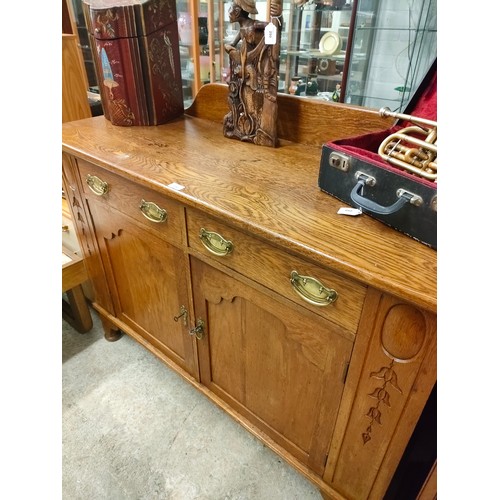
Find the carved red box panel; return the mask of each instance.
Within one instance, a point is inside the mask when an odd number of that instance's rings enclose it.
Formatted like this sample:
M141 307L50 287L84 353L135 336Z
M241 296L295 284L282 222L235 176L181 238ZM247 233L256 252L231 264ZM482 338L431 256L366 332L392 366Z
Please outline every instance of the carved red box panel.
M98 78L104 114L114 125L128 126L155 125L164 123L182 114L184 110L183 102L176 7L175 0L83 0L84 12Z

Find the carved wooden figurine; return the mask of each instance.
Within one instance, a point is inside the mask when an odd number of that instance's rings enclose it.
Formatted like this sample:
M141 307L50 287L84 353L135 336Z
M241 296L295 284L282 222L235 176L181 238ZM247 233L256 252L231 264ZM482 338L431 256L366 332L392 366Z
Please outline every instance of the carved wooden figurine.
M230 110L223 119L223 133L227 137L257 144L276 147L278 143L277 132L277 96L281 25L282 0L271 0L270 8L271 22L258 21L250 18L250 14L258 14L254 0L233 0L229 13L230 21L239 23L241 29L231 44L226 44L225 48L230 60L230 73L228 103Z

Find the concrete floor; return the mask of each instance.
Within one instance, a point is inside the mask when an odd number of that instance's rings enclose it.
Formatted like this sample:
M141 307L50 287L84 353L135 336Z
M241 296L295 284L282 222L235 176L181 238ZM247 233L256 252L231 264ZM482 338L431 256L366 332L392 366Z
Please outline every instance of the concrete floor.
M62 331L62 499L67 500L147 500L160 499L183 500L295 500L322 500L319 491L297 472L200 393L135 341L127 336L114 343L105 341L99 318L93 312L94 328L86 334L80 334L64 321Z

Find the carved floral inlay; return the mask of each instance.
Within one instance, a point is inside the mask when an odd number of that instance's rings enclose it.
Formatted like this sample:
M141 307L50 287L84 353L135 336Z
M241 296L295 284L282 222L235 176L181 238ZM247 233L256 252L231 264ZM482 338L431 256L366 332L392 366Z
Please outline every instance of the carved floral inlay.
M109 104L114 121L114 123L118 125L129 126L133 125L135 119L135 115L124 99L113 99L113 95L110 89L110 99Z
M169 81L171 73L175 78L175 70L173 50L173 46L171 40L166 30L163 35L163 44L157 39L153 39L151 43L149 57L152 64L152 73L156 75L160 75L163 81Z
M118 20L118 15L114 10L108 9L103 15L99 14L97 15L96 24L101 28L98 28L102 34L106 35L110 37L115 37L115 32L112 24Z
M389 390L393 388L401 394L403 393L398 384L397 375L394 369L394 360L392 360L388 367L387 365L376 372L371 372L370 377L381 381L380 386L375 389L369 396L375 399L376 403L370 407L366 415L370 420L369 424L362 436L364 445L371 439L372 426L375 422L382 426L382 413L384 406L391 407L390 400L391 394Z
M150 21L152 24L153 30L160 28L164 24L169 24L176 21L176 17L174 16L174 12L172 7L175 6L175 3L168 0L158 0L148 4L147 9L150 15Z

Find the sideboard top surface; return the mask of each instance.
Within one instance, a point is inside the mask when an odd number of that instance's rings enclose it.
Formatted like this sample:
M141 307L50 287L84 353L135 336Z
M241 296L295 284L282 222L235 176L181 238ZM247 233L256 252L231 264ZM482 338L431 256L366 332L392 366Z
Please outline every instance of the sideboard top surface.
M186 115L164 125L147 127L115 127L102 116L63 124L62 135L63 151L163 193L187 206L194 207L275 244L284 249L311 259L316 263L336 270L356 280L402 298L431 311L436 311L437 293L437 252L428 247L366 215L355 217L338 215L337 211L344 204L318 189L318 179L321 145L308 145L282 140L278 148L270 148L225 138L222 132L222 123Z

